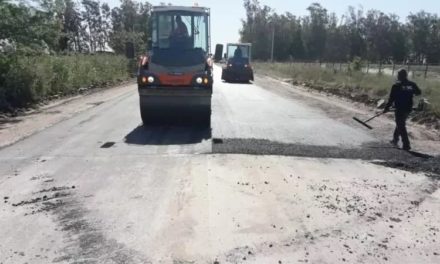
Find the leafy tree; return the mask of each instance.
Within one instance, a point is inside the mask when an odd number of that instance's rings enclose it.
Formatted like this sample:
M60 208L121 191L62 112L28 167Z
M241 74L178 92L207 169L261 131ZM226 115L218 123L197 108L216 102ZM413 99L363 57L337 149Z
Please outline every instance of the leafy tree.
M246 20L242 20L243 27L240 33L242 42L249 42L253 43L253 53L255 58L265 60L269 59L271 55L271 42L272 30L274 30L276 23L275 19L272 15L272 10L270 7L266 6L261 7L259 2L256 0L245 0L244 5L246 12Z
M81 14L78 10L76 3L71 0L65 0L65 3L63 15L63 20L62 35L60 39L59 45L60 50L67 51L76 51L80 52L83 50L83 46L81 42L82 28L82 19Z
M410 14L408 17L408 28L410 35L413 53L415 60L420 62L424 60L426 57L429 45L428 46L430 32L429 28L431 23L431 15L423 11L416 14Z
M132 0L121 0L121 6L113 8L111 12L111 18L113 29L110 35L110 45L116 52L121 53L125 52L126 43L130 42L134 43L135 49L139 54L146 50L146 44L148 40L149 20L151 13L151 6L148 2L143 4L135 2Z
M102 20L101 22L100 5L98 1L92 0L82 0L82 5L84 9L82 16L87 27L87 33L86 38L88 42L89 50L91 52L96 52L98 48L101 31L101 26Z
M308 56L311 59L317 59L321 60L325 53L325 49L327 37L327 33L328 17L327 10L318 3L314 3L306 9L310 12L310 16L305 18L303 21L305 30L305 37L304 41L307 48Z
M19 52L47 52L56 48L57 46L58 35L56 23L53 18L53 13L44 7L39 8L28 6L23 3L16 4L12 2L1 1L0 4L0 39L14 44Z
M345 30L348 36L349 53L349 57L350 61L357 57L364 57L366 54L366 41L364 35L363 21L364 19L364 13L362 9L356 10L354 7L350 6L346 16L344 16L345 22L344 24Z
M329 17L329 21L327 31L327 36L325 50L325 60L332 62L337 62L346 61L349 57L350 46L349 43L349 32L347 26L338 26L338 19L333 12Z
M437 15L425 12L408 15L408 23L402 23L398 16L391 14L386 14L377 10L369 10L365 13L362 8L358 9L350 7L345 15L339 18L334 14L328 14L327 10L318 3L314 3L308 7L309 15L301 17L297 17L289 13L277 14L270 7L260 5L259 0L244 0L244 7L247 15L242 21L242 27L240 31L241 42L253 42L253 52L256 59L266 60L270 57L272 32L275 31L275 44L274 55L276 60L284 61L290 58L299 59L337 61L352 61L356 59L384 62L404 62L411 58L416 63L428 62L432 63L440 62L440 20Z

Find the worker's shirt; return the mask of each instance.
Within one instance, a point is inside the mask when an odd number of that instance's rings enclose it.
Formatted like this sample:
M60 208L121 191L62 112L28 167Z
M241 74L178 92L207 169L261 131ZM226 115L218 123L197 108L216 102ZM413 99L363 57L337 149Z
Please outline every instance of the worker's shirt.
M413 105L413 95L420 95L421 91L417 85L413 82L407 80L405 81L399 81L394 84L392 88L387 106L388 109L394 104L396 111L403 111L408 112L412 111Z
M172 34L173 36L178 37L188 37L188 30L185 24L182 22L183 23L178 23L177 26Z

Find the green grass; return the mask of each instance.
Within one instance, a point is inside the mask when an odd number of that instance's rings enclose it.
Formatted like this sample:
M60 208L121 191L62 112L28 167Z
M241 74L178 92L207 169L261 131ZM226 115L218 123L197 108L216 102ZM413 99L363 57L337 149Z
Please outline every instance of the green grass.
M353 71L341 71L330 69L320 68L319 64L281 63L271 63L257 62L253 64L257 73L263 73L267 75L290 80L295 84L303 85L312 88L332 93L351 98L354 100L372 104L376 102L380 99L387 99L390 90L392 85L395 81L395 77L387 75L369 74ZM429 79L417 78L413 80L421 87L423 93L423 97L428 99L431 104L430 109L426 116L440 118L440 80L436 79Z
M50 98L78 93L79 88L85 88L111 85L128 79L130 75L128 66L129 62L125 57L105 54L93 55L48 56L35 56L31 57L17 56L6 56L0 54L0 111L12 111L17 108L28 107L42 101Z

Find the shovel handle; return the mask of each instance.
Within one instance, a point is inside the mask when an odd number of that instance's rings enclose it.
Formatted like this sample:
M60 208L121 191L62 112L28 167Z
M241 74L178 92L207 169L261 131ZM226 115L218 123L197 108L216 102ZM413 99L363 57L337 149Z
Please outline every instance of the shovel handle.
M366 123L376 118L385 114L386 113L381 112L383 113L380 113L365 121L364 122Z

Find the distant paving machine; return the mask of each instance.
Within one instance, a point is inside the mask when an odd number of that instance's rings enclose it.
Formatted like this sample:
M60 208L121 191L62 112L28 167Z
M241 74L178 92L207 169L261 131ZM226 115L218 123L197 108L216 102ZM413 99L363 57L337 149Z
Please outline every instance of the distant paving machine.
M223 67L222 74L222 79L226 81L226 82L239 81L249 82L254 80L253 70L251 66L251 51L252 45L249 43L245 43L235 44L229 43L227 45L226 62L226 66Z
M150 37L147 54L141 57L138 70L138 89L140 97L140 111L142 120L145 125L162 122L187 120L194 121L198 124L210 125L211 115L211 102L213 82L212 69L213 60L209 57L210 49L210 9L196 6L191 7L173 6L157 6L152 8Z

